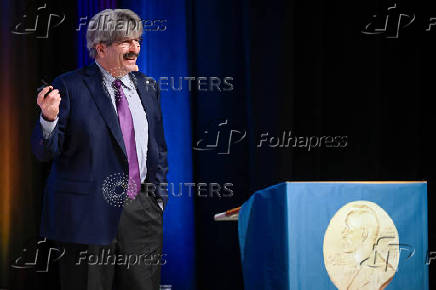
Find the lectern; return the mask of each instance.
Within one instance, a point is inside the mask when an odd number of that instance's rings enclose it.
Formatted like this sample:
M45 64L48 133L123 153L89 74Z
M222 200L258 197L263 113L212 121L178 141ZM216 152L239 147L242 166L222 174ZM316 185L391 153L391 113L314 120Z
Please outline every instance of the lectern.
M428 289L428 272L427 253L428 249L427 202L427 182L391 182L285 182L256 192L242 206L239 212L238 227L244 285L245 289L281 289L304 290L315 289Z

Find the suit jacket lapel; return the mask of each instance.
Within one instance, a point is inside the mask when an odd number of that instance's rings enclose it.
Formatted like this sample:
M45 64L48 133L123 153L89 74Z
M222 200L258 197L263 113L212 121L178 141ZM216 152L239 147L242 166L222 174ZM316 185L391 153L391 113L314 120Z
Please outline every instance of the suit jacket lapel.
M152 120L151 116L153 113L153 109L154 107L152 101L154 100L152 99L154 91L151 87L146 84L147 80L137 72L132 72L131 74L131 78L134 83L141 101L143 107L146 114L147 121L148 123L149 131L151 131L149 127L153 125L150 121ZM150 133L149 135L149 141L150 139Z
M147 176L146 178L147 182L150 182L150 175L152 174L153 168L156 165L153 147L154 142L152 142L153 134L150 134L150 132L154 132L153 126L154 126L153 118L153 114L155 114L154 109L156 107L153 102L155 92L148 80L142 74L138 72L131 72L131 78L134 83L141 101L143 108L146 113L146 117L148 125L148 146L146 163L147 169Z
M93 63L86 69L85 74L85 82L88 87L95 102L102 116L115 139L122 150L127 159L127 156L122 134L121 129L119 123L118 117L113 106L110 96L108 96L104 87L101 73L97 65Z

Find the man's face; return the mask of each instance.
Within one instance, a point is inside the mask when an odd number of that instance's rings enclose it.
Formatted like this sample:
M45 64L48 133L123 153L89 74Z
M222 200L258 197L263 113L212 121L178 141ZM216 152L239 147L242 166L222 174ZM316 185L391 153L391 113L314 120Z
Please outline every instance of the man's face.
M362 228L353 226L353 225L346 221L345 226L342 232L342 240L343 244L342 244L344 252L347 253L352 253L354 252L361 246L362 242L363 230Z
M102 66L110 73L115 77L121 77L132 71L138 70L136 64L136 60L139 54L140 50L140 41L139 37L134 39L130 38L115 42L110 45L100 44L96 47L98 55L97 59Z

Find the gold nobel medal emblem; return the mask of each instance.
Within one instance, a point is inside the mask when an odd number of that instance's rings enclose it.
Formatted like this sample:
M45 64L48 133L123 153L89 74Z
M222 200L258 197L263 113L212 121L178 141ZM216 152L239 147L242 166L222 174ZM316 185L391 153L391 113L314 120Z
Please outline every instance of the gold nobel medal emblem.
M339 290L366 289L376 290L385 288L393 278L397 269L399 261L399 238L397 230L392 220L386 212L379 206L375 203L367 201L355 201L346 204L335 213L329 224L324 236L323 250L325 267L331 280Z

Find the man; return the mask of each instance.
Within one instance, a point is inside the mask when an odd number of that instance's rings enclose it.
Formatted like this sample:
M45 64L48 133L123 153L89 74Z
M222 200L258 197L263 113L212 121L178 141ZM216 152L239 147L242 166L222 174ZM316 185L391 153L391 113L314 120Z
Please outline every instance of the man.
M158 89L153 81L137 71L136 60L140 51L141 36L143 30L140 18L129 9L107 9L95 15L90 21L87 32L87 47L95 62L89 66L61 75L54 80L52 86L45 87L38 95L37 103L41 109L41 116L32 135L33 152L39 160L53 162L44 192L41 234L66 250L64 256L59 260L61 289L119 289L159 289L160 275L160 261L162 257L162 214L167 202L167 191L162 185L167 183L167 151L164 136Z

